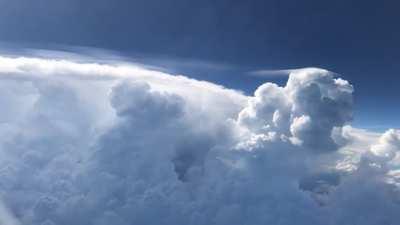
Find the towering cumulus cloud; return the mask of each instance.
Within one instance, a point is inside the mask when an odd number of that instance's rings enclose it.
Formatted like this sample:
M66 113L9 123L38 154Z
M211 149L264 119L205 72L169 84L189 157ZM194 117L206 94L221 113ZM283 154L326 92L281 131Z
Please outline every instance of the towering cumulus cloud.
M310 68L297 71L291 74L286 87L280 87L275 84L267 83L259 87L255 92L255 97L249 100L249 104L239 115L239 122L250 128L250 130L255 130L262 133L275 132L282 134L281 138L289 138L292 144L302 146L317 151L329 151L337 149L337 145L333 140L331 136L333 128L337 127L341 127L352 118L352 87L348 82L341 79L334 79L328 71Z
M400 131L393 129L381 134L354 128L349 125L352 119L352 85L326 70L314 68L292 71L285 87L270 83L261 84L252 96L211 83L151 70L132 65L113 65L33 58L0 57L0 201L0 225L128 225L135 224L158 225L162 224L187 225L244 225L273 224L370 225L397 224L400 219L400 171Z

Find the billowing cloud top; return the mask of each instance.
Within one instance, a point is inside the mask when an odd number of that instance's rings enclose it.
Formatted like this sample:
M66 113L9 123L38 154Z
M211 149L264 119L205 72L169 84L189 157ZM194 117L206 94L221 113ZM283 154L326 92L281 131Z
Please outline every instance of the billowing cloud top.
M113 65L33 58L0 57L0 155L0 224L15 225L58 225L199 224L239 224L276 224L367 225L396 224L400 219L399 171L400 161L400 131L393 129L381 134L353 128L348 124L352 121L353 86L324 69L310 68L292 71L285 87L270 83L261 84L252 96L214 84L125 64Z

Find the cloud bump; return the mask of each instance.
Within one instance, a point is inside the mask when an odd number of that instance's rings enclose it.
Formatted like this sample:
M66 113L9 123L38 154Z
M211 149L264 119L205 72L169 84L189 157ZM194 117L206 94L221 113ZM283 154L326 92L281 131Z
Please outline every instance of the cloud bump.
M0 57L0 102L2 106L0 113L0 191L2 202L0 209L0 224L68 225L188 224L324 224L394 224L400 219L397 213L400 209L399 172L400 133L396 129L379 134L351 127L353 98L353 86L327 70L312 68L292 71L285 86L268 83L261 85L252 96L211 83L147 69L133 65L113 65L22 57L16 58Z

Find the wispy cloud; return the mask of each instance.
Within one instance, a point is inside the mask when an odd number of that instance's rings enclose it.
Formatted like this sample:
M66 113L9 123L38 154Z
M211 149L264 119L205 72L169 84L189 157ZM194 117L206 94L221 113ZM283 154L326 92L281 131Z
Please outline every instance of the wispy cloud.
M321 70L319 68L309 67L305 67L303 68L285 69L268 69L254 70L247 73L248 75L257 77L266 78L283 78L288 77L291 73L296 72L300 72L300 71L317 69Z
M290 69L276 70L272 70L266 69L264 70L257 70L248 72L248 75L252 76L261 77L275 78L278 77L288 77L292 70Z

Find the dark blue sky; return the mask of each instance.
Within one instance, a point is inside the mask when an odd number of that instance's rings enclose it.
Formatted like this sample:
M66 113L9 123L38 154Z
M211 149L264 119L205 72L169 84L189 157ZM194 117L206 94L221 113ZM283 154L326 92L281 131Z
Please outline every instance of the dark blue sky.
M400 81L400 1L389 0L377 1L320 1L294 1L277 0L273 1L213 0L149 0L145 1L125 0L0 0L0 41L16 44L23 43L29 47L52 48L59 45L87 46L118 51L126 56L139 57L152 63L166 66L173 70L198 78L212 81L249 92L267 79L248 76L247 72L262 69L282 69L304 67L322 67L339 73L354 84L355 88L357 124L378 129L382 127L400 127L399 85ZM283 82L285 78L281 78L273 81Z

